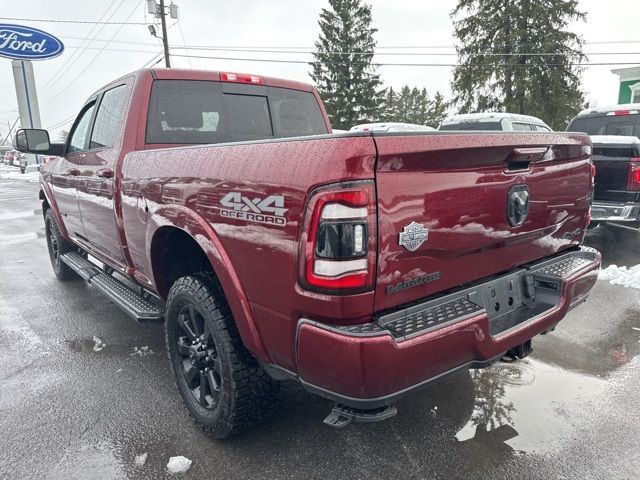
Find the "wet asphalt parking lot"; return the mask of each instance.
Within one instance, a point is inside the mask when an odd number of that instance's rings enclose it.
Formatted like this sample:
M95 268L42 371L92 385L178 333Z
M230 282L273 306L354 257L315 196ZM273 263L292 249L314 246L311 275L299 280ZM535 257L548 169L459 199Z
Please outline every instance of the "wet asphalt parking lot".
M176 478L263 479L423 478L640 479L640 291L599 281L587 303L573 310L552 334L534 339L534 354L522 362L455 374L398 403L398 416L385 422L336 430L321 424L332 404L290 384L284 386L274 421L243 436L222 442L214 441L193 424L183 408L166 363L161 324L137 324L83 281L57 282L50 268L36 183L1 178L10 167L0 166L0 479L147 479ZM595 238L608 263L632 266L640 261L626 246ZM167 472L169 456L183 455L194 461L188 473L175 477ZM135 455L149 454L145 466L135 466Z

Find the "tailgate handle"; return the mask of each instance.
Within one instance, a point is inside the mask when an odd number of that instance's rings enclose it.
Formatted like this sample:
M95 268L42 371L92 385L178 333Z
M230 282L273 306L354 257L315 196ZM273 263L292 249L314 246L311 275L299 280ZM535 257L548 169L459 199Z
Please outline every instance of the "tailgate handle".
M514 148L505 161L504 166L505 171L516 171L527 170L530 168L530 164L540 159L547 152L548 147L524 147L520 148Z

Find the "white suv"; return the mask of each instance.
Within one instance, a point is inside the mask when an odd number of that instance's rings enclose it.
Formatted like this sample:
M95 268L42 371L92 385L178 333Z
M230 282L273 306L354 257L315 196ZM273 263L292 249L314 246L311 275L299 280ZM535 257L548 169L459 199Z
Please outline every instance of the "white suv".
M486 112L488 113L459 114L447 117L442 123L438 130L446 130L451 131L455 130L476 131L500 131L549 132L553 130L540 119L532 116L508 113Z

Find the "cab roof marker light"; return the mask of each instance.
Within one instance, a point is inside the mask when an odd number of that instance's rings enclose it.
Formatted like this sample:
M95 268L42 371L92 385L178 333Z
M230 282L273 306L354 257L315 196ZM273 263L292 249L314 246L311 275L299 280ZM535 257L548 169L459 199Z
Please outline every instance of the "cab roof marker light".
M632 115L636 115L640 112L637 110L617 110L615 111L609 112L608 111L607 116L615 116Z
M247 74L243 74L228 72L219 74L222 81L243 83L260 84L265 84L264 78L259 76Z

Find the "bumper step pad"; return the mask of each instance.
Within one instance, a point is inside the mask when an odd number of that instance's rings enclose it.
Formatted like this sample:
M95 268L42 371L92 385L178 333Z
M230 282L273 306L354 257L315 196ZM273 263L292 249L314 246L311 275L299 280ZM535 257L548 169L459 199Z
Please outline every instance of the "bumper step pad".
M464 298L459 298L449 302L434 306L428 306L420 305L406 309L384 317L378 323L386 330L392 333L395 338L409 338L414 335L423 333L426 330L434 328L453 321L461 321L483 311L482 307Z
M554 308L558 305L564 281L579 271L592 265L598 257L598 251L587 247L582 247L578 250L562 254L551 259L524 267L494 279L436 299L412 305L390 313L383 314L367 324L336 327L347 335L362 336L379 335L383 333L391 334L397 341L405 340L447 325L460 322L485 312L489 318L489 328L491 336L497 336Z
M99 290L131 316L138 321L153 321L162 320L164 315L164 308L160 301L150 296L146 296L136 289L130 287L113 276L108 274L98 267L93 264L83 256L76 252L70 252L61 256L61 260L71 268L90 284Z

